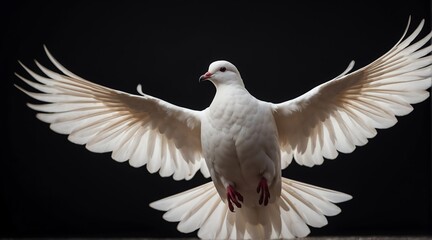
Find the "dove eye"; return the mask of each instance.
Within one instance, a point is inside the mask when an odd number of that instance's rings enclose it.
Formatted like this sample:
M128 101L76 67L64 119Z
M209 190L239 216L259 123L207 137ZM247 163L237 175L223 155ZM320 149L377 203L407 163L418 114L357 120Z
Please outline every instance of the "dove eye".
M226 67L222 67L219 69L221 72L225 72L226 71Z

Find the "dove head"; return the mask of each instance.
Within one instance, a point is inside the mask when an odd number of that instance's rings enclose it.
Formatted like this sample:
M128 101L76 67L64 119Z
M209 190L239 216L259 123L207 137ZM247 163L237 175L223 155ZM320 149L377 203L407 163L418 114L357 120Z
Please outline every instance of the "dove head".
M222 60L211 63L207 72L199 78L199 82L207 80L211 81L216 87L224 85L235 85L244 86L243 80L242 80L239 72L235 66L232 63Z

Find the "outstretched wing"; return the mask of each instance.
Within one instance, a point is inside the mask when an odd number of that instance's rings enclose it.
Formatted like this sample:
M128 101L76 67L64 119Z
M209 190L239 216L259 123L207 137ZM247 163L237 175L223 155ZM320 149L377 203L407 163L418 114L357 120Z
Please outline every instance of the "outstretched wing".
M51 129L60 134L67 134L70 141L77 144L85 144L90 151L99 153L112 152L112 158L120 162L129 161L131 166L140 167L146 164L149 172L153 173L157 171L164 177L173 175L174 180L191 179L199 168L205 177L209 177L209 173L202 156L200 134L200 112L176 106L157 98L143 94L139 85L138 90L142 96L130 94L105 87L88 81L72 73L62 66L45 48L46 53L51 61L62 73L54 72L44 67L36 61L36 64L47 77L39 75L20 63L23 67L36 81L31 81L17 74L18 77L32 87L40 91L40 93L30 92L18 86L15 86L34 99L45 102L45 104L28 104L29 107L42 113L37 113L37 118L50 124Z
M376 129L389 128L397 122L396 116L404 116L413 110L411 104L422 102L430 96L427 89L431 87L432 63L432 58L429 54L432 50L432 46L422 47L429 42L432 36L432 32L412 45L412 41L417 37L424 25L424 19L411 35L404 40L408 27L400 40L392 49L372 63L350 74L346 74L353 67L353 61L346 71L334 79L316 87L298 98L278 104L273 104L275 120L278 128L282 157L282 168L287 167L294 157L298 164L309 166L323 163L324 158L333 159L337 157L339 151L343 153L350 153L358 146L366 145L368 138L373 138L377 133Z

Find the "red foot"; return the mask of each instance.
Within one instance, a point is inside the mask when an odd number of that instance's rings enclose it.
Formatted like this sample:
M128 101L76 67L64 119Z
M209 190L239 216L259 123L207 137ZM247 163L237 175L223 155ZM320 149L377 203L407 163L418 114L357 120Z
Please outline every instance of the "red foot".
M259 205L264 204L264 206L266 206L268 205L268 201L270 197L269 189L268 186L267 181L263 176L262 178L258 185L257 189L257 193L261 193L259 201Z
M240 202L243 202L243 197L240 193L235 190L233 186L229 185L227 188L227 200L229 208L231 212L234 212L234 208L233 203L235 204L237 208L241 208L241 206Z

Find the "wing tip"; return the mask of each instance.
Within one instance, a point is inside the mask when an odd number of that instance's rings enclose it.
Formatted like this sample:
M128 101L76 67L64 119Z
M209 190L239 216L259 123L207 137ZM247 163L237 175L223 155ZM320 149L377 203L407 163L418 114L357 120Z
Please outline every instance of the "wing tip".
M45 44L43 44L43 48L45 52L45 53L48 57L50 60L52 57L52 56L50 52Z
M166 211L164 207L161 206L160 201L161 200L159 200L149 203L149 206L154 209L161 211Z
M332 203L340 203L348 201L353 199L353 196L349 194L341 192L337 192L338 196L338 199L333 199Z
M15 87L27 95L30 96L30 92L26 90L22 87L16 84L14 84L14 88Z
M136 89L138 93L144 96L147 95L145 94L144 94L142 90L142 86L143 85L139 84L137 85L137 89Z

